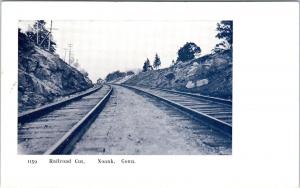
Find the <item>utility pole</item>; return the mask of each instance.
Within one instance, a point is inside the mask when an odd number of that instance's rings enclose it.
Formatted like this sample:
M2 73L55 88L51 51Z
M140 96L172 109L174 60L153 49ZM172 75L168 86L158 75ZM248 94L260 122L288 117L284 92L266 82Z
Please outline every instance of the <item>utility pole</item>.
M72 44L70 44L72 43L68 44L69 48L69 66L70 64L71 60L70 62L71 58L71 54Z
M48 51L50 52L51 43L52 33L53 30L57 30L57 28L53 28L52 25L52 19L51 21L51 27L49 28L50 32L49 30L48 32L41 42L39 42L41 43L36 45L43 47L42 46L43 42L47 40L45 39L48 39Z
M66 62L66 54L68 49L66 48L64 48L64 62Z
M52 36L52 21L51 19L51 23L50 30L48 40L48 51L50 51L50 44Z
M39 43L39 22L37 20L36 31L37 35L35 36L37 36L36 40L37 46Z

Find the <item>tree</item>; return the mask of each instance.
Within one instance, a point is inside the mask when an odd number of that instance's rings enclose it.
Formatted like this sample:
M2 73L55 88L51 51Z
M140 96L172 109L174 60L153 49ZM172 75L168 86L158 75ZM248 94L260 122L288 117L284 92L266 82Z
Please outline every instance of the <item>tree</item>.
M69 63L70 65L74 65L75 61L75 58L72 56L70 56Z
M221 49L232 49L233 37L233 23L232 21L224 20L219 23L217 23L217 29L216 29L218 32L216 36L215 37L222 40L219 44L216 45L215 50L216 51L220 50Z
M119 78L127 76L126 75L126 73L125 72L121 72L118 70L116 71L115 71L111 73L108 74L105 79L107 81L112 81Z
M143 72L147 72L149 70L153 70L153 68L150 63L149 59L147 58L145 62L144 63L143 68Z
M161 63L161 61L157 53L155 56L155 58L153 64L153 68L158 69L160 67Z
M178 54L177 62L180 61L186 61L194 59L195 55L196 54L200 54L201 52L201 48L194 43L192 42L187 42L184 46L179 49L177 54Z
M33 28L31 27L29 27L29 31L28 29L25 33L31 41L35 43L36 41L36 33L35 33Z
M23 52L24 53L30 52L34 50L34 45L33 43L27 35L22 32L20 28L18 28L18 49L19 53Z
M26 32L26 35L34 42L43 49L48 50L48 40L50 36L50 52L53 53L55 52L56 48L55 49L56 44L53 40L51 36L52 36L50 32L45 28L46 22L43 20L38 20L36 21L35 22L33 26L34 30L35 31L30 30Z
M82 68L79 70L84 77L88 77L88 73Z

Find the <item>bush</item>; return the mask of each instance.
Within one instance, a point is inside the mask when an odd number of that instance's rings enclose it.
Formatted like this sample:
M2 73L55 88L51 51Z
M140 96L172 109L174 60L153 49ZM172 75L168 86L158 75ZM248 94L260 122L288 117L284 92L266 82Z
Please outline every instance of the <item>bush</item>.
M174 73L170 72L171 73L168 73L164 76L169 80L173 80L175 77Z
M133 75L135 73L132 71L128 71L127 70L126 75Z

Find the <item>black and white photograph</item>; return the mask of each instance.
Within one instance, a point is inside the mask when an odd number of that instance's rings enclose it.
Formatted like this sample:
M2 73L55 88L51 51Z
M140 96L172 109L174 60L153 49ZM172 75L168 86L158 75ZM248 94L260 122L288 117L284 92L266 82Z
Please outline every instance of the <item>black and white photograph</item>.
M107 21L95 20L81 21L43 20L20 20L18 31L18 154L41 154L129 155L230 155L232 151L232 115L233 20L208 21L204 20L169 21L133 20Z
M293 0L288 2L182 1L92 1L5 1L0 4L1 20L0 39L1 57L0 69L1 73L0 188L114 188L118 187L131 188L294 188L299 187L299 134L300 85L299 40L299 1Z

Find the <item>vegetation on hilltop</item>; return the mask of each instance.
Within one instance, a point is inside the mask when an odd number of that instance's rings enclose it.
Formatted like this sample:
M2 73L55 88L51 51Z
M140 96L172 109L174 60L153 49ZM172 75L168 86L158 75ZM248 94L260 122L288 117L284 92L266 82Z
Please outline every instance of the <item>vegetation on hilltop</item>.
M232 53L233 31L233 25L232 21L225 21L218 23L216 28L217 32L216 38L220 39L220 43L217 43L211 54L207 54L203 56L199 57L202 49L193 42L188 42L179 49L177 53L178 56L176 62L173 60L171 65L169 68L153 70L149 67L151 66L149 60L147 59L143 67L143 71L127 80L123 83L127 84L145 87L155 87L180 90L190 92L194 92L206 95L230 99L232 98Z

